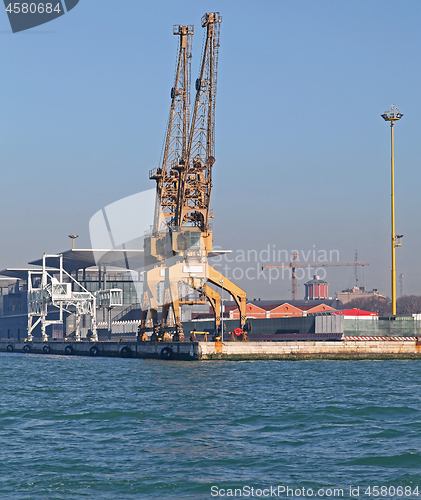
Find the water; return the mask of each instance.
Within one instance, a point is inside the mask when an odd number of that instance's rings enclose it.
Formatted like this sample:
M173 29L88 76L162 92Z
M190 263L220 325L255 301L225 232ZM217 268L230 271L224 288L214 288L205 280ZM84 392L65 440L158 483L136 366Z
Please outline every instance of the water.
M415 486L419 486L421 498L421 387L420 382L421 364L417 361L341 361L169 362L146 360L0 354L1 379L0 420L0 499L67 499L208 499L237 488L236 497L260 498L256 494L281 494L276 498L298 498L295 490L302 488L315 496L321 487L326 498L370 498L367 486L385 486L378 498L418 498ZM359 495L350 496L349 487L360 487ZM279 486L290 489L289 493L275 490ZM332 488L343 488L343 492L334 492ZM407 489L392 491L399 486Z

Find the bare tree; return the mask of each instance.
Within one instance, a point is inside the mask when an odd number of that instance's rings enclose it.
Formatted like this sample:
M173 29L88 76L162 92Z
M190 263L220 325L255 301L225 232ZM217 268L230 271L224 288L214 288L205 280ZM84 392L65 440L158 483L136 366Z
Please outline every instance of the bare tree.
M421 313L421 296L411 295L407 296L400 297L397 301L397 310L398 314L416 314Z
M353 309L355 308L369 311L378 313L381 316L386 315L390 315L392 311L391 307L391 303L389 298L384 299L376 296L371 296L371 297L355 299L343 305L340 309Z
M387 315L391 315L391 302L389 298L384 299L375 296L371 297L355 299L340 307L342 309L351 309L356 308L379 313L380 316ZM418 314L421 313L421 296L411 295L407 296L403 296L397 300L397 314L406 315Z

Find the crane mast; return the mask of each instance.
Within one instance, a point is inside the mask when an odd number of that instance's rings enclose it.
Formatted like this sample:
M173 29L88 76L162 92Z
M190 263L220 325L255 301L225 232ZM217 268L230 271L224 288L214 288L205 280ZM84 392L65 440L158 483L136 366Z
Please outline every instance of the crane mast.
M171 90L171 105L164 145L161 166L151 171L149 177L156 180L157 192L153 233L158 233L166 227L177 226L175 216L177 211L179 178L178 169L187 159L187 147L190 113L190 95L192 38L195 28L191 25L187 26L175 25L172 32L180 38L174 85Z
M217 78L217 70L219 50L219 40L221 17L219 13L206 13L202 18L202 25L206 30L202 60L198 77L195 84L196 93L187 149L187 160L180 173L180 188L178 201L177 220L177 226L190 226L199 227L203 232L208 230L209 207L212 182L212 167L215 161L214 156L214 124Z

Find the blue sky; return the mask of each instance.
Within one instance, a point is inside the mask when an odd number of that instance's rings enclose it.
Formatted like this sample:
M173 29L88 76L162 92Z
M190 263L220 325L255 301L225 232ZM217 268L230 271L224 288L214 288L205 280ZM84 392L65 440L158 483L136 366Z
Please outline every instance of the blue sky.
M58 252L70 247L69 233L78 232L77 247L90 247L88 223L91 216L107 204L154 186L147 172L158 165L170 103L177 39L172 34L172 24L194 24L192 79L197 73L202 42L201 16L207 11L219 11L223 15L216 110L216 157L212 203L214 210L214 244L225 249L262 251L268 247L289 251L338 250L341 261L352 261L357 248L360 260L371 262L360 274L360 282L390 295L390 129L380 116L394 102L405 116L395 127L396 195L397 234L404 234L403 246L397 250L397 275L402 273L404 294L421 294L421 234L420 205L421 111L420 90L421 4L420 0L354 2L316 0L276 1L141 1L81 0L78 6L60 19L26 32L12 34L5 11L0 16L0 32L2 67L1 146L3 210L0 267L19 267L47 252ZM289 279L279 280L269 285L266 279L238 280L252 298L288 298ZM353 267L328 269L327 274L331 293L354 284ZM257 263L237 263L244 271ZM299 294L305 291L301 280Z

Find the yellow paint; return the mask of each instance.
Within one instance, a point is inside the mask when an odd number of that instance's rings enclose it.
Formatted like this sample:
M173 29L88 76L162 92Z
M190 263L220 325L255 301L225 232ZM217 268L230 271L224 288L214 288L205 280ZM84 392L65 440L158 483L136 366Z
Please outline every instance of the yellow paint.
M396 274L395 249L395 237L396 239L395 230L395 211L394 188L394 141L393 128L395 122L391 121L391 219L392 251L392 268L391 272L392 294L392 315L396 315Z

